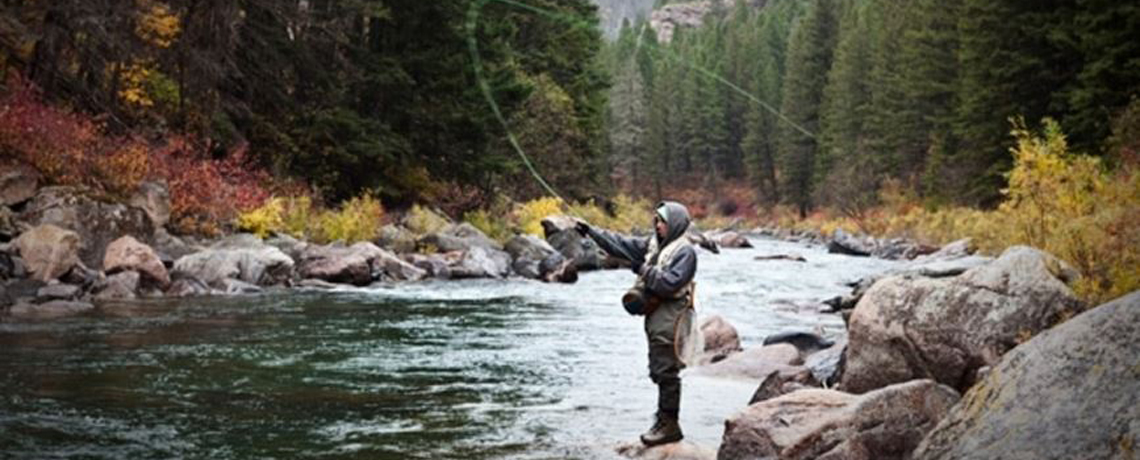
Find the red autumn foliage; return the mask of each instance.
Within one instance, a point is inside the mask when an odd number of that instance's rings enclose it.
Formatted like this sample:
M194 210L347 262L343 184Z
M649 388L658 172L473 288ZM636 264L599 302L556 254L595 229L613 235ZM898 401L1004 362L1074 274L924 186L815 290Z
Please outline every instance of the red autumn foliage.
M129 196L143 180L164 180L170 188L173 230L183 233L215 234L227 225L241 212L258 207L270 196L271 190L306 193L303 184L278 181L249 160L245 145L233 150L222 160L212 159L199 144L182 136L170 136L159 142L149 143L134 135L113 136L106 133L102 126L89 116L44 103L37 89L23 78L17 76L9 79L6 91L0 97L0 156L11 157L35 167L52 184L81 186L96 192L121 198Z

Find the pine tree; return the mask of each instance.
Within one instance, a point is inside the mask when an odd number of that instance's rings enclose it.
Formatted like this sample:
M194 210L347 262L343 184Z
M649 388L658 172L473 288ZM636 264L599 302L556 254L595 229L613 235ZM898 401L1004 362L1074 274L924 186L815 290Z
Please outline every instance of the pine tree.
M1140 8L1135 3L1104 0L1077 0L1078 9L1073 21L1072 38L1074 45L1083 57L1083 65L1073 86L1065 94L1073 112L1062 120L1076 149L1094 152L1109 133L1107 118L1116 116L1129 102L1130 98L1140 96L1140 34Z
M827 72L831 65L835 37L834 0L815 0L810 3L805 14L792 32L788 47L784 93L781 112L800 128L812 133L811 137L786 123L781 125L777 159L783 198L796 206L802 217L812 208L813 183L818 143L814 133L819 133L821 105Z

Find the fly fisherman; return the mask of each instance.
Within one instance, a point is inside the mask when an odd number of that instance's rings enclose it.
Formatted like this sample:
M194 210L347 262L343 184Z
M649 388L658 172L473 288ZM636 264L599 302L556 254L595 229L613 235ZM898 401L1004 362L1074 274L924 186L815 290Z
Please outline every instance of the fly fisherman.
M696 252L685 236L690 223L690 217L686 208L679 203L666 201L656 205L654 219L655 236L642 238L630 237L595 228L583 221L579 221L576 228L583 235L589 237L611 256L631 261L633 272L638 275L635 285L621 300L629 314L645 316L644 326L649 348L649 376L658 387L658 406L655 424L639 438L646 445L650 446L679 441L683 436L678 421L681 392L680 370L684 367L679 346L687 342L693 321L693 281L697 265Z

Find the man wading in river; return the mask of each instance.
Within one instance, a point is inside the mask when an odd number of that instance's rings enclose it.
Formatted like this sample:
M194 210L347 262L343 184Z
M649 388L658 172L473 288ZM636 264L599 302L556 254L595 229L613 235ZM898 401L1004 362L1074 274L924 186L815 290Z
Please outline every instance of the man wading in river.
M645 316L645 327L649 348L648 354L650 377L658 387L658 407L655 424L641 436L641 441L649 446L679 441L683 437L678 421L681 387L679 372L683 367L680 344L687 343L693 321L693 281L697 264L696 252L685 236L691 220L687 209L679 203L666 201L656 206L654 220L655 236L644 238L628 237L604 230L594 228L585 222L578 222L576 230L597 242L601 248L612 256L628 260L632 263L632 269L638 276L636 284L622 299L623 305L630 314Z

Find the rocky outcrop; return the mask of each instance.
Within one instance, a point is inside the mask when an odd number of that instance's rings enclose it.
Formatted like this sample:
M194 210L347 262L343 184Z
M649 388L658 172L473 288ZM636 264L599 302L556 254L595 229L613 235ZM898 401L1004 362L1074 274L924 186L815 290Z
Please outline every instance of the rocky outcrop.
M513 260L511 267L514 272L524 277L549 282L573 282L577 280L577 270L573 263L564 257L547 242L532 235L517 235L506 244L505 248Z
M828 252L854 256L870 256L876 249L873 239L852 235L841 229L836 229L828 243Z
M875 283L859 301L849 321L849 341L840 389L858 393L917 378L930 378L962 391L975 383L977 369L995 364L1005 352L1055 323L1062 317L1080 311L1081 303L1067 286L1076 276L1073 270L1055 257L1032 248L1020 246L1010 248L993 262L974 268L955 278L890 277Z
M111 274L126 270L135 271L144 276L146 282L152 284L160 289L165 289L169 286L171 281L166 268L153 249L130 236L125 236L114 241L108 247L103 262L103 266L106 273Z
M469 223L461 223L447 226L444 230L426 235L417 241L417 246L421 248L431 248L440 252L447 252L466 251L472 248L494 249L499 251L503 249L502 245L486 236L485 234Z
M705 347L700 362L706 364L720 361L732 354L742 350L738 334L735 328L721 316L714 315L705 318L700 325L701 332Z
M459 279L468 278L504 278L510 274L511 258L506 252L493 249L476 246L460 253L457 260L449 264L449 273L451 278Z
M804 361L804 366L810 369L814 380L827 387L832 387L837 384L842 372L844 365L844 354L847 346L847 342L846 338L842 338L830 347L811 354Z
M44 282L58 278L67 272L78 263L81 244L80 236L74 232L49 224L38 226L20 235L14 242L14 246L25 264L32 277Z
M926 438L914 453L914 458L922 460L993 458L1120 459L1135 458L1140 438L1140 290L1083 313L1039 335L1009 351L993 368L985 379L974 386Z
M230 237L217 243L209 249L179 258L174 265L172 276L194 278L216 288L226 280L233 279L256 285L277 285L287 283L290 279L294 264L293 260L278 249L264 244L252 235Z
M749 405L757 403L799 390L816 387L820 386L813 376L811 370L805 367L798 367L792 372L774 371L763 380L749 401Z
M658 42L664 44L669 43L678 28L685 27L695 28L700 26L703 22L704 16L712 10L715 1L698 1L700 2L679 3L666 5L652 12L650 16L650 25L656 33Z
M128 235L148 244L154 240L155 227L145 211L136 207L94 200L76 189L69 187L46 187L39 190L18 218L30 225L51 224L77 233L83 243L79 253L80 259L89 267L101 269L106 246L115 239Z
M411 253L416 250L416 235L404 227L391 224L387 224L380 228L377 240L377 245L387 250L400 254Z
M933 428L959 398L954 390L929 380L920 380L890 386L864 395L855 395L826 389L805 389L752 405L727 420L722 442L717 456L718 460L757 459L803 460L810 459L883 460L906 459L927 432Z
M298 269L299 275L303 278L318 279L335 283L351 284L360 286L367 285L377 280L387 280L412 281L421 279L427 275L425 271L400 259L393 254L371 243L361 242L350 246L332 245L327 246L310 245L301 252Z

